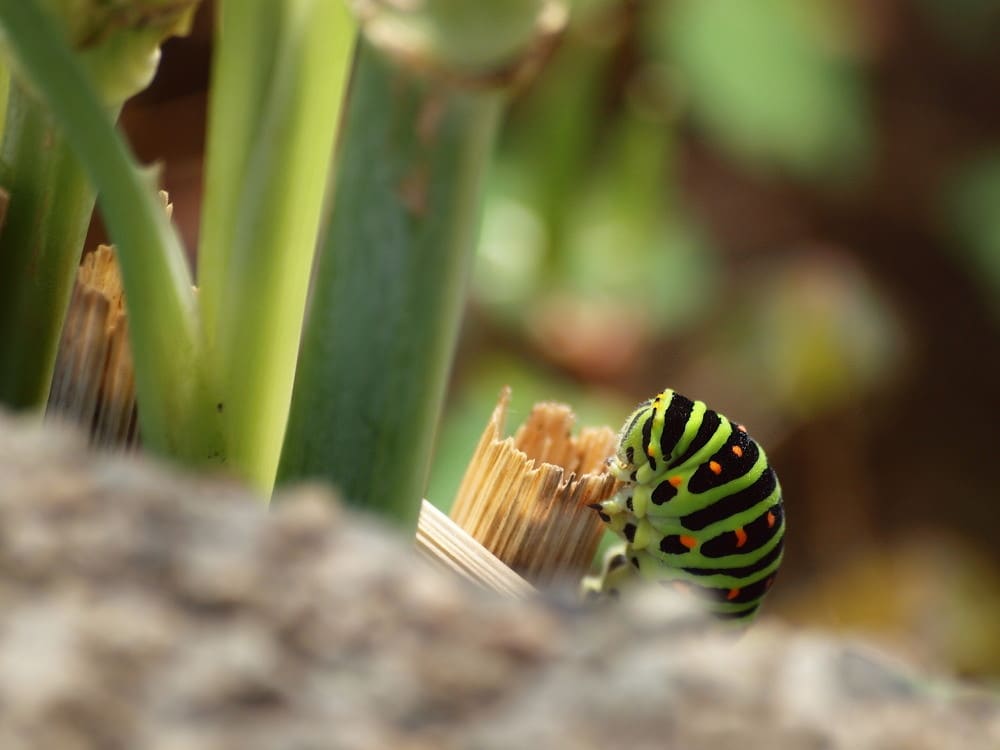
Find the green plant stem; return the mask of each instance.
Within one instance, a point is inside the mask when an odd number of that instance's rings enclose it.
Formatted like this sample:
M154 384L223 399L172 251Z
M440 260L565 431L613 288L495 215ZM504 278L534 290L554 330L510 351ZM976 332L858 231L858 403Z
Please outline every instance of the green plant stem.
M323 476L338 486L348 500L413 525L427 478L429 459L459 325L478 220L482 182L493 142L502 95L495 91L468 91L431 85L406 73L365 42L360 45L347 105L333 214L318 261L278 480Z
M226 272L234 247L233 241L244 180L266 109L267 91L276 62L277 45L268 42L280 26L281 4L263 0L247 0L243 3L230 0L218 4L215 33L206 145L205 188L199 237L197 279L202 291L199 299L203 334L209 352L215 351L219 311L226 282Z
M74 275L95 200L95 193L68 142L63 137L43 105L15 83L10 92L2 153L0 157L0 185L9 192L10 202L0 236L0 364L0 402L17 409L39 409L44 405L49 389L62 323L71 293Z
M253 0L249 3L223 3L217 51L219 56L214 80L204 233L199 268L205 350L212 363L228 466L266 493L273 483L289 408L298 345L328 172L354 37L354 23L343 3L324 0Z
M37 0L0 0L0 18L7 44L92 181L99 191L102 212L117 247L126 297L144 444L160 453L193 460L204 460L213 440L208 431L190 430L189 416L203 410L192 404L204 395L197 386L197 321L195 300L183 250L151 183L138 167L114 129L112 119L54 23Z
M10 100L11 78L9 67L0 60L0 138L2 138L6 128L5 124Z

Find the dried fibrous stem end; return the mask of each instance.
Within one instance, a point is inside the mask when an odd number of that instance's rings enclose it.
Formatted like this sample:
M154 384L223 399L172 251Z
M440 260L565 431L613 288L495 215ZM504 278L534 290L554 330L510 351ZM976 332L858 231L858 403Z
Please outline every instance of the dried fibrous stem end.
M507 566L440 510L425 500L422 505L418 523L416 543L418 550L435 563L440 564L482 587L511 598L526 598L536 591L529 583Z
M138 442L138 436L133 367L121 280L113 248L103 245L86 255L79 269L61 339L46 413L48 417L76 424L88 433L92 444L108 448L131 448Z
M616 437L610 428L585 429L577 438L572 435L574 416L568 406L551 403L536 404L529 417L513 437L503 438L503 428L510 397L510 388L505 388L477 447L461 485L450 515L454 521L500 560L536 586L545 586L556 581L577 579L588 571L604 527L589 505L604 500L614 492L616 481L606 471L605 459L613 453Z
M0 229L2 229L5 223L10 200L10 193L4 188L0 187Z
M139 437L133 362L128 333L128 324L121 275L113 246L100 245L97 249L86 254L81 262L64 324L45 416L77 425L87 433L92 445L106 449L134 449L139 443ZM160 190L159 195L168 218L172 217L173 206L166 191Z

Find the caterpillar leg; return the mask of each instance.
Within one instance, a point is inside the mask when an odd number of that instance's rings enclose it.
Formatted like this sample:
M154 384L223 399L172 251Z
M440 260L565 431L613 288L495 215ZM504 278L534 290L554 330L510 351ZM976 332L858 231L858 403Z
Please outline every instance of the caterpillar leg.
M632 489L631 487L624 487L607 499L601 502L588 506L602 514L602 520L608 521L604 519L604 516L614 517L627 511L630 510Z
M618 596L621 587L635 572L628 562L626 551L627 545L623 544L618 544L608 550L604 558L601 570L598 574L585 577L581 584L581 595L584 600L596 600Z

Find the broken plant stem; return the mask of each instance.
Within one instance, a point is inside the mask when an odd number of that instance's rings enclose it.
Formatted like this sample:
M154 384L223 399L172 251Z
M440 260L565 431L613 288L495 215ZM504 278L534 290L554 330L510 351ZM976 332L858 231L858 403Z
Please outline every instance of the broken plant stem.
M91 444L110 450L129 449L138 443L133 365L127 335L127 324L121 283L113 248L103 245L87 254L79 269L60 344L46 416L74 424L88 433Z
M574 586L588 571L604 529L590 505L610 497L617 483L605 470L605 460L614 450L616 435L609 427L584 429L578 437L572 437L573 413L567 406L550 403L536 404L529 417L512 438L502 436L511 391L505 387L470 462L448 519L443 520L425 506L418 529L418 547L484 586L506 594L507 577L496 579L494 560L498 560L532 584L543 587L564 582Z

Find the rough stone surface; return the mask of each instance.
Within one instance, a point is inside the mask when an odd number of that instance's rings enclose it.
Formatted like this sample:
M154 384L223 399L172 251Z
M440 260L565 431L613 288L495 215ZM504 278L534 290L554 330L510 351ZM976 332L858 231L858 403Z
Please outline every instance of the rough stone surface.
M251 496L220 480L182 479L148 462L91 455L74 436L0 417L0 748L7 750L215 750L380 748L508 750L512 748L742 748L971 750L1000 747L1000 700L928 678L861 645L763 623L742 638L716 632L661 591L645 592L594 614L553 603L499 601L421 562L407 541L339 507L319 488L301 488L268 512Z

